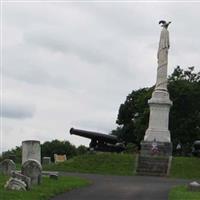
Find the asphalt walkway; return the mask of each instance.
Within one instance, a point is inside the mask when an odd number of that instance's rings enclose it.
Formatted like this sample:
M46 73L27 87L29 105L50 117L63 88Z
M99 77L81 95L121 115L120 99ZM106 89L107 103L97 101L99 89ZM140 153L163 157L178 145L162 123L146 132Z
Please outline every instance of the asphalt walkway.
M101 175L91 174L69 173L63 173L60 175L71 176L76 176L85 178L91 180L93 184L87 187L74 190L70 191L71 192L64 193L53 198L50 200L168 200L168 194L171 188L176 185L185 184L189 182L188 180L182 180L160 177L136 176L119 176Z

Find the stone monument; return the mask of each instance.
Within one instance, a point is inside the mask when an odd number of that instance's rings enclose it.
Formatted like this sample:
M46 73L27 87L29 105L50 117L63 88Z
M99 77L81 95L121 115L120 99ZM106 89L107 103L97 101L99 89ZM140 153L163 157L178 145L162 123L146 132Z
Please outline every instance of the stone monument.
M157 73L157 78L155 88L153 92L152 97L148 102L150 108L149 125L144 137L144 141L142 141L141 146L141 151L139 156L138 156L136 172L137 174L146 175L168 175L170 167L172 151L172 147L170 133L168 129L169 113L170 108L172 105L167 88L167 79L168 57L168 51L170 46L169 39L169 33L167 29L171 22L167 22L163 20L158 23L163 27L161 32L160 37L159 45L157 55L158 64Z
M4 174L5 175L11 175L12 171L15 171L16 170L16 166L14 162L13 161L9 159L6 159L1 162L0 163L0 173Z
M22 142L22 164L26 161L30 159L32 159L37 160L40 164L41 162L41 152L40 141L34 140L27 140Z
M30 160L25 161L22 166L21 171L21 173L25 176L30 177L31 181L31 185L37 185L41 183L42 175L42 167L40 163L36 160L32 159L28 159Z

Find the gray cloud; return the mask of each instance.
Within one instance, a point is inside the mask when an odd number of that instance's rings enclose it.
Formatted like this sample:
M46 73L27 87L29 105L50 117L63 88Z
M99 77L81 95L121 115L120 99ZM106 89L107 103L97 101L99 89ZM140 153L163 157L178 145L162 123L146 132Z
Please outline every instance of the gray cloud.
M109 132L114 128L119 106L133 89L151 86L155 83L157 63L156 56L160 30L157 22L161 19L171 20L170 30L171 47L169 53L169 74L176 65L186 66L195 65L199 71L200 63L199 57L200 47L199 41L200 29L198 25L200 16L199 12L200 4L190 3L122 3L92 3L54 3L50 4L18 3L8 3L4 11L3 30L3 94L5 94L4 121L3 130L5 139L3 144L5 149L12 147L26 139L38 139L42 141L54 139L68 139L76 145L88 143L80 138L72 137L65 132L72 126L96 131Z
M13 103L5 103L4 105L3 103L2 113L1 117L7 118L18 119L22 119L33 118L35 111L35 107L32 105L25 105Z

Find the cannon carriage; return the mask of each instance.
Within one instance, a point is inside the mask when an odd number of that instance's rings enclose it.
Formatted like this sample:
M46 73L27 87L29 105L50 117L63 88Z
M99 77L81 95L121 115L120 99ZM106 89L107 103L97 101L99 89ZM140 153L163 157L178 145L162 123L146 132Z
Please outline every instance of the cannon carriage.
M90 145L89 146L89 150L99 151L106 152L115 152L119 153L125 150L125 146L124 146L123 142L120 141L117 137L118 136L104 134L102 133L95 132L83 130L71 128L70 130L70 134L79 136L84 137L90 139L91 139Z

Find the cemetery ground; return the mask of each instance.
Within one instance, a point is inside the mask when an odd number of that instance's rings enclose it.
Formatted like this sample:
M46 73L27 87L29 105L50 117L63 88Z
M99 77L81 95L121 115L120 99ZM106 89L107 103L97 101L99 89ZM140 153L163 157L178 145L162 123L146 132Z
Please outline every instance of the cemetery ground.
M76 177L68 177L70 176L65 177L61 177L60 176L58 180L49 179L49 177L43 177L41 185L33 186L30 191L12 191L4 189L4 185L9 178L8 176L0 175L0 199L5 200L46 200L54 196L67 191L81 187L89 185L90 183L88 180Z
M128 154L106 153L99 153L95 154L87 154L79 156L74 157L62 163L52 164L47 165L42 168L45 170L56 171L73 172L88 173L114 175L123 175L125 176L134 175L135 171L135 163L136 155L132 154ZM200 179L200 172L199 168L200 164L200 159L196 157L173 157L170 173L170 178L191 179Z
M158 195L169 195L169 200L200 200L200 192L192 192L188 191L187 186L188 183L195 180L200 181L200 172L199 168L200 164L200 159L193 157L173 157L170 174L168 178L135 176L135 163L136 155L131 154L103 153L97 153L95 154L91 153L72 158L62 163L44 165L42 170L49 171L60 171L61 175L58 180L51 180L43 178L43 182L40 186L36 186L29 191L25 192L5 191L3 187L7 179L1 176L0 179L1 186L0 195L5 195L4 199L35 199L48 199L56 195L78 187L86 186L92 182L91 186L80 189L67 192L65 196L57 199L68 199L67 195L72 199L80 199L76 197L84 194L88 195L92 192L95 193L95 187L97 190L97 195L99 190L103 188L109 192L115 191L117 193L125 187L130 193L134 191L139 194L138 199L144 199L142 198L147 190L150 194L154 191L158 192ZM71 176L81 177L81 179L72 177ZM138 192L138 186L142 192ZM91 182L85 181L87 180L91 181ZM57 200L56 196L54 200ZM157 199L163 199L162 197ZM110 189L109 187L114 187ZM102 191L100 195L102 195Z

